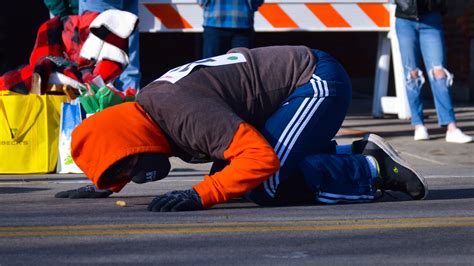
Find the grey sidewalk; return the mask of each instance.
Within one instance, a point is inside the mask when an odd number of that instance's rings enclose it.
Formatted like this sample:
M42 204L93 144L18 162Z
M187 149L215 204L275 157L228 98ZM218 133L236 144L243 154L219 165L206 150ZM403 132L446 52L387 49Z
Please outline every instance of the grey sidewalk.
M414 132L409 120L400 120L395 115L386 117L382 119L372 119L371 112L372 98L359 97L353 100L349 114L345 119L341 132L343 136L339 136L340 142L344 142L367 132L375 133L387 139L400 153L402 157L416 167L420 168L425 175L436 176L469 176L474 177L474 143L462 144L447 143L445 140L445 129L438 126L436 112L432 105L428 104L425 110L425 122L430 134L431 139L427 141L414 141L413 136ZM466 134L474 136L474 105L457 104L455 109L457 124Z
M474 177L474 143L464 144L454 144L445 142L444 137L445 129L440 128L437 124L435 109L429 107L424 110L427 117L425 121L432 139L428 141L413 141L413 130L409 120L401 120L394 116L387 116L382 119L374 119L371 114L372 99L370 97L356 96L353 101L348 114L337 137L338 142L342 144L349 143L369 132L377 134L387 139L401 155L405 159L420 170L423 174L429 177L444 177L448 176L457 177ZM44 174L42 175L0 175L0 182L16 180L55 180L59 179L76 180L86 180L83 174ZM458 125L467 134L474 136L474 105L466 106L467 105L454 106ZM171 159L173 172L199 171L205 173L209 170L211 164L187 164L178 159Z

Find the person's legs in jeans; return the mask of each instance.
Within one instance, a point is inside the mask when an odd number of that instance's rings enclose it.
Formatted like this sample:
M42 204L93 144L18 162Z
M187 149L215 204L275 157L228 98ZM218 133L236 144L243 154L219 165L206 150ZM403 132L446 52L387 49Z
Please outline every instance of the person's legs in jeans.
M123 0L109 1L89 0L79 0L79 14L83 14L86 11L102 12L109 9L121 9Z
M452 74L448 72L445 66L446 56L442 26L441 15L437 14L430 14L425 16L419 21L396 18L396 29L400 47L402 59L407 78L406 80L407 96L411 111L412 119L412 123L415 127L415 140L423 140L429 138L427 131L423 124L423 106L421 90L423 84L425 80L419 66L422 53L435 102L438 118L439 125L447 125L446 141L450 142L461 143L471 142L473 138L464 134L455 124L455 117L449 89L452 83Z
M441 15L437 14L432 14L422 17L420 25L420 47L423 57L435 102L436 109L438 116L438 122L441 127L455 122L454 113L449 89L452 83L453 75L446 70L446 54L442 26Z
M419 41L418 22L406 19L396 18L396 31L399 43L403 66L405 71L407 96L411 112L411 122L415 127L419 126L423 126L424 122L423 117L423 110L422 87L425 81L421 70L420 64L421 56L419 47L420 45Z
M228 29L211 27L204 26L203 37L203 48L202 53L203 53L202 57L205 58L221 55L226 53L230 48L230 42L232 34L231 30Z
M240 29L222 28L208 27L204 26L203 37L203 58L211 57L227 53L231 48L244 47L251 48L252 44L252 39L253 29Z
M119 78L115 81L115 85L119 90L124 91L130 87L136 89L140 89L141 74L140 69L140 63L139 42L140 36L138 26L133 32L129 38L129 49L128 53L129 57L129 63ZM138 0L127 0L123 2L122 10L127 11L134 14L138 16Z
M438 124L441 126L447 126L446 141L458 143L465 143L473 141L472 137L466 135L456 126L454 110L451 97L450 88L453 82L453 75L446 69L446 50L444 40L444 33L442 27L442 18L440 14L434 13L422 17L420 25L420 46L431 87L434 98L435 105L438 117Z
M231 46L230 48L244 47L248 48L252 48L253 44L252 42L253 36L253 29L233 29L233 34L230 45Z

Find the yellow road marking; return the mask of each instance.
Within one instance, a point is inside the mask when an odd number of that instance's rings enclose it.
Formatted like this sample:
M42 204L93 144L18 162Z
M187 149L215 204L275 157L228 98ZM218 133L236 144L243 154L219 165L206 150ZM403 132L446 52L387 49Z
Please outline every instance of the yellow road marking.
M313 224L343 224L366 223L405 223L409 222L413 223L426 222L435 222L439 221L444 222L451 221L449 222L464 221L474 221L474 217L424 217L420 218L408 218L364 219L350 219L328 220L302 220L270 221L233 222L221 222L199 223L160 224L110 224L88 225L59 225L37 226L0 226L0 231L19 230L54 230L77 229L93 229L116 228L135 228L139 227L150 228L175 227L191 227L195 226L199 227L218 226L231 226L266 225L278 225Z
M382 219L342 220L318 220L278 221L234 222L174 224L113 224L91 225L75 225L67 226L63 225L55 226L0 226L0 237L68 236L99 235L136 235L141 234L146 235L169 234L210 233L265 232L277 232L324 231L357 230L376 230L399 229L422 228L474 227L474 217L438 217L434 218L416 218Z

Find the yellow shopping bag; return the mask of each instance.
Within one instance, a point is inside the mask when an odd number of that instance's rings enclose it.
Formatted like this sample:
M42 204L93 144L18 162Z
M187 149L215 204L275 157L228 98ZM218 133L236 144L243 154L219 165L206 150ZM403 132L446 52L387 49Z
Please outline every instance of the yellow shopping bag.
M0 96L0 174L46 173L55 171L56 165L58 158L58 146L61 103L66 101L66 96L28 94L30 95L16 95Z

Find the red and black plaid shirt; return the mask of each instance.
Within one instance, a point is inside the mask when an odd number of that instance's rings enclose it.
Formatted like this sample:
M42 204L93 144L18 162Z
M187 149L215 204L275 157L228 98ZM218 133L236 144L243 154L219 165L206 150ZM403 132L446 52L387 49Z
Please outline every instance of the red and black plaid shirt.
M107 60L102 61L97 64L93 61L89 61L79 56L83 44L89 34L89 24L100 14L95 12L87 12L80 16L57 16L47 21L41 25L38 31L35 45L30 57L30 64L5 73L0 79L0 90L10 90L19 93L27 94L31 89L31 78L33 73L37 73L41 76L44 86L52 72L60 72L80 82L88 81L99 74L107 82L113 80L123 71L122 65L116 62Z

